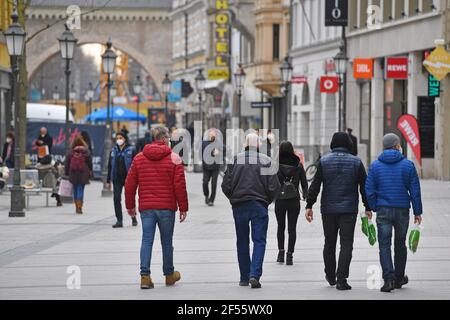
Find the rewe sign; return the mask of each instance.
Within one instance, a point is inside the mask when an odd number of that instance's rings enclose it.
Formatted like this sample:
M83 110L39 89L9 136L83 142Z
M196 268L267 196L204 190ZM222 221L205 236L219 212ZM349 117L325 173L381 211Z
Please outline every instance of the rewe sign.
M385 79L392 79L403 80L408 79L408 57L387 57L385 61Z

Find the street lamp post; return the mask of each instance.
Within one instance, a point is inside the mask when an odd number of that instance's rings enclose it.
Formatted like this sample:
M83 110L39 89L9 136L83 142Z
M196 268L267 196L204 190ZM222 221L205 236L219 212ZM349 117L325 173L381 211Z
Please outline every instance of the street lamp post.
M166 126L168 127L169 112L168 111L168 97L170 92L171 86L171 81L169 77L168 73L166 73L165 77L162 83L163 94L165 95L165 112Z
M61 56L65 61L66 90L65 94L66 104L66 108L65 131L66 135L65 144L65 151L67 156L69 149L69 141L70 137L69 128L69 121L70 99L70 76L71 72L70 67L70 62L73 58L75 46L78 40L74 36L66 23L65 25L65 30L58 39L59 40Z
M110 38L106 44L107 48L102 56L102 62L103 72L107 74L107 120L105 141L104 158L103 168L102 173L104 182L102 192L102 197L108 197L112 196L112 191L107 187L108 161L112 146L112 132L110 108L111 101L111 74L113 74L115 70L117 56L111 48L112 44Z
M343 47L340 47L340 50L334 58L335 63L336 67L336 72L339 77L339 105L338 116L339 120L338 123L339 127L339 131L343 131L346 127L346 77L348 57L346 57ZM342 95L342 88L344 92Z
M242 104L241 99L245 81L246 75L241 63L238 63L238 68L235 74L234 73L235 79L235 85L238 97L238 112L239 126L242 126L241 119L242 112L241 110Z
M14 151L14 167L13 186L11 189L11 208L9 213L9 217L24 217L25 197L24 191L20 184L21 183L20 172L20 158L21 154L20 141L20 128L24 125L23 121L19 118L19 102L20 90L18 81L19 71L19 66L18 61L23 51L26 33L18 21L18 15L15 7L12 16L12 23L4 34L6 41L8 52L11 58L12 65L12 69L14 93L14 125L16 132L16 141Z
M287 121L289 92L289 88L292 77L292 72L293 68L290 62L289 56L286 56L284 61L280 68L281 74L281 78L283 85L284 105L282 116L282 123L280 135L282 140L287 140Z
M202 124L202 136L203 134L204 125L203 122L204 118L203 114L202 101L202 91L204 90L205 86L206 80L203 74L203 70L199 68L198 73L195 79L196 90L197 90L199 102L199 108L200 120Z
M91 114L92 112L92 103L94 96L94 91L93 87L92 82L89 82L87 93L88 101L89 111L88 109L88 114ZM89 122L91 122L90 120Z
M140 114L139 112L140 106L140 97L142 89L142 82L139 75L138 75L133 85L133 88L136 95L136 104L137 108L136 123L137 126L136 131L136 144L139 139L139 132L140 122L139 118Z

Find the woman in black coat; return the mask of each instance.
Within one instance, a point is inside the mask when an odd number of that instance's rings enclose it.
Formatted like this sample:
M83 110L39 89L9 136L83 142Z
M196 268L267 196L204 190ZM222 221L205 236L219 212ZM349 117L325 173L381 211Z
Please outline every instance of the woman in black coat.
M296 229L298 218L300 211L300 202L301 198L299 188L301 184L302 198L305 199L308 191L308 185L304 168L299 158L294 152L293 145L288 141L281 142L279 153L279 167L278 176L281 186L281 190L275 202L275 210L278 226L277 236L279 252L277 262L284 263L285 243L285 238L286 216L288 224L288 250L286 254L286 265L293 265L293 256L296 239Z

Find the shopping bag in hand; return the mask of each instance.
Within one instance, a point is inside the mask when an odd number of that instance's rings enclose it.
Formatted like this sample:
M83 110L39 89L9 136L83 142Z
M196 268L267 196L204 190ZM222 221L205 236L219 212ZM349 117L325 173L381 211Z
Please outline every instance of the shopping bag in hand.
M368 237L370 245L372 246L376 243L377 239L376 230L375 226L372 221L373 220L368 220Z
M61 179L61 181L59 187L58 194L63 197L72 197L73 187L72 185L68 179Z
M409 244L409 248L414 254L417 250L420 238L421 231L422 227L421 228L420 224L415 224L413 228L410 232L408 244Z
M368 232L369 222L368 222L369 220L365 212L361 212L360 215L362 226L361 224L362 231L364 235L368 236Z

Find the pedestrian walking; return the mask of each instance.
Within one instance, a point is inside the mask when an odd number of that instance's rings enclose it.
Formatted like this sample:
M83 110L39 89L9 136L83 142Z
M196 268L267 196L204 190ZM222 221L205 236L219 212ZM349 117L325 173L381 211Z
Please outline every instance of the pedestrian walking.
M9 169L14 168L14 153L15 141L15 137L14 133L11 131L7 133L5 141L3 148L1 159L3 160L5 167L6 165Z
M48 188L52 189L51 197L55 199L58 207L62 206L61 196L58 193L59 185L58 181L59 175L56 163L54 160L51 160L51 163L47 164L40 162L36 164L36 168L38 171L39 180L42 182L41 185L44 188Z
M48 133L48 131L46 127L41 127L40 130L39 135L36 140L35 143L38 148L38 162L43 162L44 164L48 164L51 162L51 158L53 143L53 139Z
M348 127L347 132L351 140L352 144L352 146L350 152L352 155L357 156L358 154L358 139L352 134L353 130L354 129L349 128Z
M79 134L73 140L69 153L66 158L65 167L65 175L69 177L69 181L73 186L73 196L77 214L83 214L82 210L83 206L85 185L88 184L91 177L93 168L92 163L92 156L89 151L87 144Z
M188 209L188 201L184 169L181 159L177 154L173 153L169 146L170 138L167 128L163 127L152 128L153 143L145 146L143 152L139 153L134 159L127 177L125 186L126 204L129 216L136 217L135 200L137 188L139 196L139 209L143 231L140 258L141 289L154 288L150 269L153 244L157 225L160 235L163 254L163 270L166 285L171 286L181 279L180 272L175 271L173 263L173 237L175 221L175 214L178 208L180 212L180 222L185 221Z
M297 230L296 230L298 218L300 211L300 202L301 198L299 185L301 185L303 201L307 195L308 189L308 185L304 168L299 158L295 153L292 143L288 141L285 141L280 144L279 157L279 167L278 176L281 186L281 190L275 202L275 212L278 226L277 233L278 247L279 251L278 255L277 262L284 263L285 249L285 239L286 217L288 226L288 250L286 254L286 265L293 265L293 255L295 247Z
M136 146L136 153L139 153L143 151L144 147L152 142L151 136L151 132L149 130L145 132L144 137L139 139Z
M271 165L271 159L266 155L259 152L259 146L260 144L258 135L254 133L250 133L246 138L246 144L245 151L238 154L235 158L232 164L228 164L226 172L221 186L223 192L231 203L234 217L237 240L237 250L240 273L240 286L247 286L251 283L251 288L261 288L260 280L263 270L263 264L265 253L268 223L269 219L268 214L268 206L272 202L279 191L280 184L275 171L271 176L265 172ZM250 258L250 242L249 238L250 228L250 224L253 244L253 253Z
M414 223L421 224L423 211L422 207L420 181L414 163L403 156L400 138L392 132L383 137L383 146L384 150L379 157L371 165L366 183L366 193L370 206L376 213L376 220L378 232L379 255L383 273L384 284L381 289L382 292L390 292L395 289L400 289L410 281L405 274L407 259L407 249L405 243L409 224L411 203L414 214ZM395 233L394 240L394 250L395 256L393 264L391 251L392 233L393 228Z
M347 282L352 255L354 238L354 232L358 213L359 203L358 186L368 216L371 216L370 208L368 204L365 192L366 170L361 160L357 157L350 154L352 144L347 132L338 132L333 135L331 143L331 152L320 159L318 163L317 171L308 192L306 211L306 220L311 223L313 219L313 206L316 202L322 184L321 211L323 228L325 239L323 254L325 269L326 279L331 286L336 285L337 290L351 290L351 286ZM340 253L336 271L336 246L338 233L340 238Z
M122 198L122 192L125 185L127 175L135 155L135 148L128 144L128 138L125 132L122 131L115 134L116 144L111 151L108 163L108 169L107 184L110 189L112 181L113 189L113 197L115 213L117 221L112 227L115 228L123 228ZM132 226L137 226L138 224L136 217L132 217Z
M220 163L216 162L217 156L220 156L220 148L214 148L214 144L216 140L216 132L212 129L209 133L209 140L202 141L202 159L203 181L203 191L205 198L205 204L209 206L213 206L216 194L217 184L219 174L220 170ZM211 180L211 194L209 191L209 183Z

